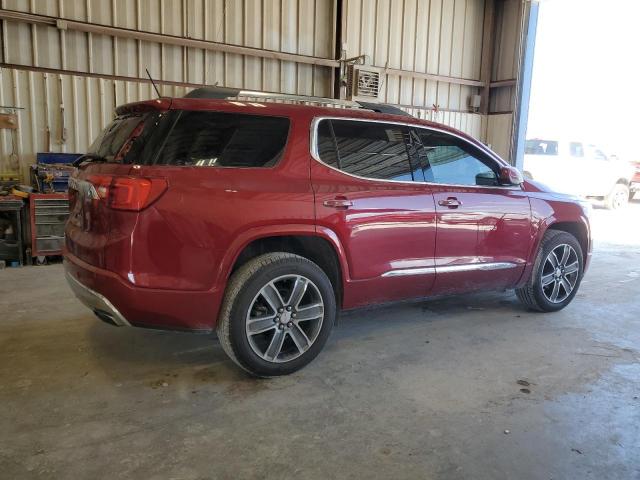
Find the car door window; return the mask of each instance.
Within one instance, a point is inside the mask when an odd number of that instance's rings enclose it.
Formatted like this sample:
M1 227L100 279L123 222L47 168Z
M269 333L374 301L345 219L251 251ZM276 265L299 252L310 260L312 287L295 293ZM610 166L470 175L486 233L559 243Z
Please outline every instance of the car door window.
M411 153L412 144L408 128L401 125L362 121L326 119L319 122L317 133L317 153L321 161L346 173L370 179L375 179L401 181L424 181L422 170Z
M477 148L457 137L438 131L423 129L417 129L417 134L421 142L418 154L422 162L426 181L439 184L481 186L498 186L497 166L496 162L486 156Z

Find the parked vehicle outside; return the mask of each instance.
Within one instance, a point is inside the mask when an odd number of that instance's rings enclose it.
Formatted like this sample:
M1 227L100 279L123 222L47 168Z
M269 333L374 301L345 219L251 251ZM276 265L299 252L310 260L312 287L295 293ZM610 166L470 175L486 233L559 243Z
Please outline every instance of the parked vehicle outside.
M553 140L537 138L526 140L523 171L526 177L542 182L554 191L574 195L592 200L604 202L605 207L609 209L619 209L626 205L630 197L631 180L634 173L632 165L613 156L609 157L600 149L594 145L577 141Z
M74 292L100 319L115 325L208 332L216 331L225 352L243 369L259 377L292 373L310 362L324 346L339 310L397 301L485 290L515 289L519 299L530 309L547 312L563 309L575 296L591 256L590 205L570 196L553 193L537 182L522 179L520 173L479 142L455 129L416 118L367 110L208 98L206 89L182 98L152 100L118 107L116 119L96 139L70 182L71 215L66 229L65 274Z
M637 196L638 192L640 192L640 161L633 162L634 171L634 175L632 178L630 186L630 192L629 201L633 200L634 196Z

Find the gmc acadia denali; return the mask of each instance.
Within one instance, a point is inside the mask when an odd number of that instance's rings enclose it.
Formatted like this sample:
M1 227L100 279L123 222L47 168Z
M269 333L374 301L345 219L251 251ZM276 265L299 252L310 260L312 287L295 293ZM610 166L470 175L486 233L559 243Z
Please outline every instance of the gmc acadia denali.
M392 106L362 104L362 108L341 108L242 100L230 89L200 88L181 98L164 98L121 106L114 121L103 131L80 160L78 170L70 181L71 216L66 229L65 274L76 295L101 319L114 325L210 332L215 329L225 351L234 362L254 375L267 377L295 372L313 359L326 343L338 311L379 303L484 290L513 289L528 308L546 312L560 310L573 300L591 257L589 205L567 196L552 193L536 182L523 180L520 173L476 140L452 128L392 112Z

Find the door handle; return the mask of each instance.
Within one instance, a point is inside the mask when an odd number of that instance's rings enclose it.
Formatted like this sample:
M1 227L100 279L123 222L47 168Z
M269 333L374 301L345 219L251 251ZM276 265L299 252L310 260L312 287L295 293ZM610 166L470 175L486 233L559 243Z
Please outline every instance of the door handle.
M438 201L438 205L445 207L452 208L458 208L463 203L454 197L449 197L446 199L440 200Z
M331 208L342 209L346 209L352 206L354 203L346 198L337 197L337 198L326 200L323 203L324 206Z

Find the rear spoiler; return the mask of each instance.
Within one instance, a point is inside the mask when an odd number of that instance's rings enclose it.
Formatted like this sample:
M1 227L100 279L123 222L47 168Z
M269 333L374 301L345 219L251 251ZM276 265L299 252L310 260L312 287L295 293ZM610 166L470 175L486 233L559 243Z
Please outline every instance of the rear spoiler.
M162 110L169 110L172 103L172 99L167 97L163 97L158 99L131 103L119 106L116 109L116 114L121 115L133 113L141 113Z

